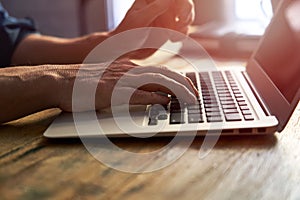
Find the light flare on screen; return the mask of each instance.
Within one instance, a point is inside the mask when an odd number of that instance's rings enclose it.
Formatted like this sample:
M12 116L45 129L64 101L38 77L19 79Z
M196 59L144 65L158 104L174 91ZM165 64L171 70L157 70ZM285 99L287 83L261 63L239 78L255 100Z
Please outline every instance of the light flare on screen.
M270 0L235 0L235 15L238 20L249 20L256 21L260 22L264 24L268 24L273 14L272 9L272 5Z
M257 61L267 74L289 103L293 102L293 99L300 87L300 18L300 14L299 10L300 6L300 1L296 1L289 5L283 12L279 12L277 18L276 16L273 22L274 24L271 30L269 30L258 51L256 55Z

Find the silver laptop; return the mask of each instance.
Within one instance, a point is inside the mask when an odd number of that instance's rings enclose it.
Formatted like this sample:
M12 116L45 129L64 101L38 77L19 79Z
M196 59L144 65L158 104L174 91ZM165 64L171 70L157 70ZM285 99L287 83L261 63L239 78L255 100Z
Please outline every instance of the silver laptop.
M194 105L183 105L173 96L169 105L130 106L130 119L128 119L128 108L120 106L114 109L118 113L117 117L109 110L103 110L98 113L92 112L78 113L74 115L70 113L62 113L50 126L43 135L50 138L106 136L110 137L145 136L173 136L179 132L185 135L195 134L200 135L212 134L233 135L271 134L283 130L300 99L300 18L298 10L300 6L300 1L287 0L283 2L266 31L257 49L249 60L245 72L235 68L218 71L200 72L189 72L185 73L193 82L200 92L198 103Z

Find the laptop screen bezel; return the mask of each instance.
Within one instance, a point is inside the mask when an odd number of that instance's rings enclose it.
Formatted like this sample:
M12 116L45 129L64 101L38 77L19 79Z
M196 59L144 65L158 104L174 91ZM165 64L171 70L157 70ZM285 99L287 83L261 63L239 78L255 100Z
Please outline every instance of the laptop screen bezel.
M291 102L289 102L273 82L268 75L264 70L264 69L261 65L257 60L257 55L259 51L260 47L263 43L264 39L270 34L271 30L276 18L282 16L276 13L284 12L284 9L293 1L289 0L284 0L286 1L281 1L279 8L276 12L273 19L271 20L270 24L266 30L264 35L261 40L256 51L252 55L246 66L246 71L251 80L251 81L259 95L261 97L268 109L271 114L277 117L279 124L277 130L282 131L286 125L288 121L299 101L300 97L300 88L297 92Z

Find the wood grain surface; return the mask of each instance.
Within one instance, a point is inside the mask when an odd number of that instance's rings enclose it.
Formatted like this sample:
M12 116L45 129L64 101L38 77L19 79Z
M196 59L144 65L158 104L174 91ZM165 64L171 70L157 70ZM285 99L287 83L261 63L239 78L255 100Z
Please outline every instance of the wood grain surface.
M155 172L140 174L125 173L106 167L89 154L79 139L68 139L52 140L42 137L43 132L59 112L58 110L48 110L2 126L0 128L0 199L139 199L300 199L300 107L298 106L285 130L272 136L222 137L209 155L203 159L199 159L198 155L199 149L203 141L202 137L196 138L186 153L178 160L170 166ZM127 150L135 152L153 151L167 144L171 138L155 138L151 139L113 139L114 143ZM166 150L166 153L172 154L180 149L180 144ZM116 156L119 162L128 162L125 157ZM144 164L137 161L131 161L133 165ZM147 166L151 166L152 162L147 162Z

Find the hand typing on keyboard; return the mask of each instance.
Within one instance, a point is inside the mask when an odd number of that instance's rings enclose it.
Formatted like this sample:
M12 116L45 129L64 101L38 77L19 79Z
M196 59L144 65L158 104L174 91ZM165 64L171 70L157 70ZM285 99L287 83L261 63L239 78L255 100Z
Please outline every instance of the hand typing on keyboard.
M216 71L211 73L207 72L202 72L197 75L193 72L185 74L192 82L196 88L200 93L196 102L191 104L181 103L177 98L173 96L169 105L164 107L167 112L169 110L169 124L173 125L190 123L188 124L201 123L221 122L228 121L226 122L250 121L254 120L253 114L249 107L232 74L228 71L222 72ZM159 120L156 115L150 116L148 125L157 125ZM164 117L164 120L168 118Z
M190 104L195 102L198 92L189 79L181 74L171 70L166 67L143 66L138 66L128 61L115 62L106 68L100 65L95 65L81 66L80 73L74 74L74 79L76 78L80 87L88 89L92 84L98 85L95 96L95 104L97 110L109 107L113 104L112 106L126 104L138 105L159 104L165 105L169 103L170 99L168 96L162 95L156 92L161 92L172 95L176 94L181 101ZM61 109L68 111L72 108L67 107L71 101L72 96L71 95L61 98L68 101L61 104ZM74 111L85 111L94 108L85 107L84 101L85 103L89 99L85 99L85 95L81 95L82 107ZM97 78L98 73L103 73L100 82ZM86 94L86 98L90 98L90 96ZM70 90L73 85L74 84L70 84Z

